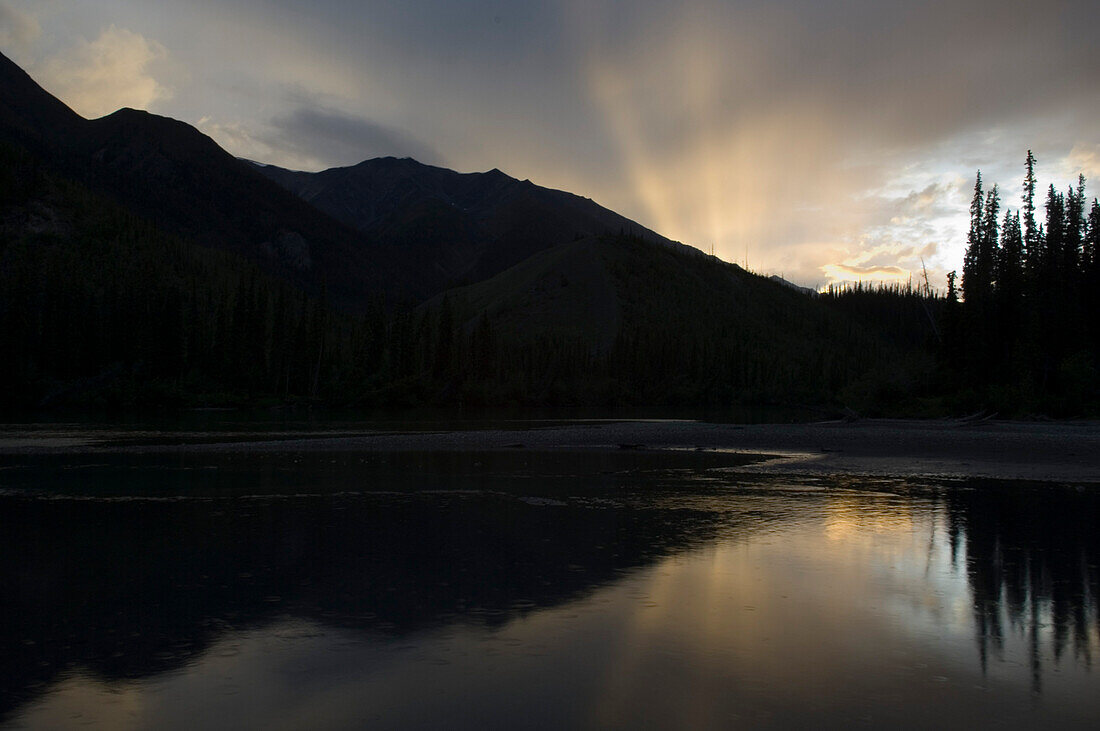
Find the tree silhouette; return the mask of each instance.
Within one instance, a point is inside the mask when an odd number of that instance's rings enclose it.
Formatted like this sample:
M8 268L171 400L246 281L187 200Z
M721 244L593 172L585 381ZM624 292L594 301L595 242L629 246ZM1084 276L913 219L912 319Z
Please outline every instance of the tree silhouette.
M1028 151L1021 211L1000 213L996 185L984 193L980 171L976 177L963 270L963 296L960 334L952 347L945 346L944 359L958 384L971 394L971 406L1018 411L1027 408L1058 411L1096 409L1100 402L1097 373L1100 355L1097 320L1096 240L1100 229L1100 209L1085 214L1085 177L1063 194L1050 185L1046 194L1044 224L1036 227L1034 205L1034 156Z

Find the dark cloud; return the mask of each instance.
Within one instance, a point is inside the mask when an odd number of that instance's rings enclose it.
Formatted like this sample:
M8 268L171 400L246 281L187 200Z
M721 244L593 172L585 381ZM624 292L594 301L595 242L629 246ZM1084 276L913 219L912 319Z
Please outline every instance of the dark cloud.
M271 132L265 135L263 141L274 149L314 158L328 167L352 165L366 159L389 156L400 157L411 157L423 163L441 165L445 163L441 155L429 146L415 139L401 130L364 118L355 116L336 110L324 108L299 107L286 115L271 120Z

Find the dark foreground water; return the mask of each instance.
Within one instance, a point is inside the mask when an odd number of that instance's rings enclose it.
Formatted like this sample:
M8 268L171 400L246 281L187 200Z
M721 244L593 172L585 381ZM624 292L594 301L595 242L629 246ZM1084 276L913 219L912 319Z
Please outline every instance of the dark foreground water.
M185 456L9 459L0 472L0 725L37 728L724 728L734 726L1096 727L1100 722L1100 494L1073 486L758 477L732 471L734 457L712 453L530 453L518 451L493 454Z

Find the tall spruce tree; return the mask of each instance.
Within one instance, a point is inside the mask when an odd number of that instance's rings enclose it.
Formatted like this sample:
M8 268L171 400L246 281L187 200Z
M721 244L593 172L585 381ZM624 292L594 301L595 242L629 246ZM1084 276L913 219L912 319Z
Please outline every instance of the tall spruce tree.
M996 279L998 292L1002 301L1017 301L1022 293L1023 269L1023 240L1019 212L1006 211L1001 228L1001 241L996 260Z
M1080 276L1085 220L1085 179L1083 175L1079 175L1077 188L1070 188L1066 195L1064 237L1061 267L1061 274L1066 284L1071 285L1076 289Z
M1088 216L1083 244L1082 261L1082 268L1085 273L1085 279L1088 287L1096 284L1095 276L1100 265L1100 221L1100 201L1094 199Z
M974 190L970 207L970 224L963 266L962 285L963 300L970 305L976 305L981 298L981 288L979 284L979 261L982 247L983 229L984 198L981 174L979 170L976 175Z
M1056 283L1063 284L1062 279L1063 271L1066 225L1066 204L1065 197L1055 189L1053 184L1049 186L1046 205L1045 239L1042 246L1042 256L1040 265L1041 275L1041 286L1049 292L1053 292Z
M1006 211L1003 221L1001 233L1001 243L996 260L996 314L1002 353L1006 358L1010 356L1019 337L1022 324L1022 301L1024 283L1022 234L1019 213Z
M1082 280L1082 304L1085 310L1088 326L1091 333L1094 356L1100 357L1100 201L1094 199L1088 216L1083 243L1082 260L1083 275Z
M987 193L982 215L980 247L978 259L979 285L983 291L983 295L987 300L992 297L995 284L996 270L995 264L998 256L999 232L998 234L1000 203L998 186L994 185L992 189Z
M1036 224L1034 199L1036 187L1035 168L1036 160L1031 150L1028 150L1026 161L1026 171L1023 186L1022 204L1023 222L1023 240L1024 256L1028 273L1034 275L1039 269L1040 256L1039 245L1040 236Z

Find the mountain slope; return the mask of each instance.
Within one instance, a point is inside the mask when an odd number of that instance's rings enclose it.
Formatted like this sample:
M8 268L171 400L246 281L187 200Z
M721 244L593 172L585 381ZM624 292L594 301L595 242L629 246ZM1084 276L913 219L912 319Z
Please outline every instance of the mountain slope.
M0 53L0 128L8 141L35 154L55 156L60 153L60 148L78 134L85 120L43 89L22 69Z
M0 354L0 412L70 403L171 405L238 402L259 396L289 400L343 393L363 380L364 372L351 366L348 351L363 353L362 323L370 319L341 316L280 279L262 274L256 264L232 253L201 246L164 233L103 195L50 172L29 154L0 143Z
M424 306L425 311L440 308L445 297L456 313L459 328L471 330L484 312L500 333L510 338L563 337L577 339L596 349L606 350L612 345L621 325L622 309L616 282L610 264L620 257L621 250L608 239L588 238L555 246L538 253L519 264L487 280L438 295Z
M684 402L727 401L731 399L828 400L874 367L894 362L897 353L877 335L794 290L716 259L668 248L638 238L614 236L566 243L542 252L488 280L447 291L425 304L420 311L438 320L447 308L461 332L472 334L487 319L499 341L531 346L548 358L557 357L539 344L557 342L572 353L589 353L589 366L571 373L576 382L560 389L565 393L601 379L615 383L623 402L640 403L664 400ZM569 369L564 365L558 367L556 378Z
M356 310L382 291L396 298L409 298L410 292L397 266L365 236L327 216L258 173L253 166L234 158L200 132L186 123L127 108L97 120L85 120L42 89L16 65L0 55L0 142L31 153L51 170L105 194L164 229L182 235L202 245L232 251L258 262L266 269L313 291L327 290L332 301Z
M16 65L0 55L0 141L29 152L56 173L102 193L165 230L198 243L245 256L278 275L314 293L325 291L329 300L346 309L361 310L381 295L398 304L419 302L449 287L484 280L552 246L595 236L620 233L638 235L667 246L685 248L585 198L512 178L499 171L463 174L406 159L382 158L315 174L294 172L235 159L190 124L127 108L96 120L85 120L40 87Z
M462 173L393 157L368 160L354 166L311 173L291 171L272 166L258 166L262 173L321 210L397 250L414 267L422 295L429 296L451 286L479 281L497 274L539 252L560 244L590 237L622 233L636 235L670 247L685 248L584 197L518 180L495 169L485 173Z

